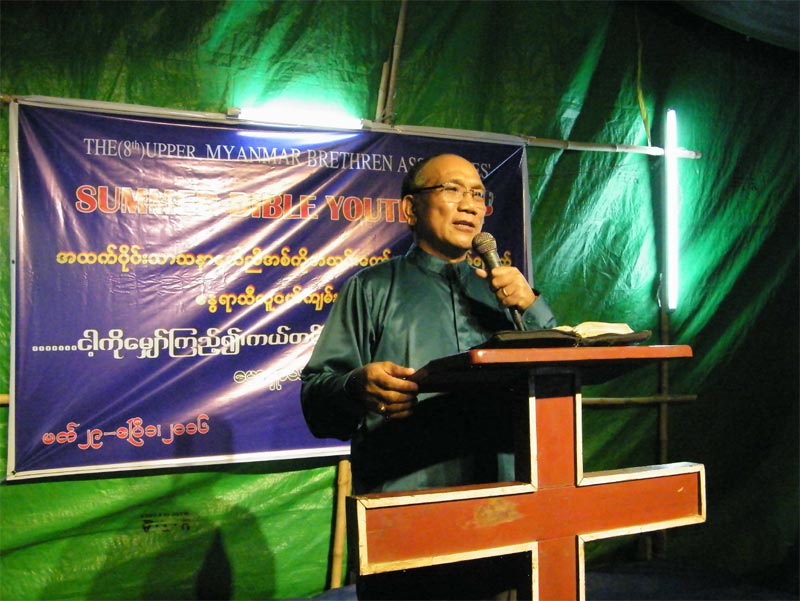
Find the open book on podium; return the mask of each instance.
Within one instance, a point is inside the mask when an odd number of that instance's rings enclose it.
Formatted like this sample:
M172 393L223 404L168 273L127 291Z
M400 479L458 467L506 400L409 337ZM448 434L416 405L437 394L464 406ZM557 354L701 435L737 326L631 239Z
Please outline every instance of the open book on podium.
M651 335L650 330L634 331L628 324L590 321L573 326L559 326L549 329L525 331L510 330L497 332L488 341L474 348L488 349L495 348L536 348L559 347L596 346L617 346L638 344L647 340Z
M652 335L650 331L634 331L625 324L586 322L575 327L565 326L545 330L497 332L486 342L464 352L433 360L418 370L410 379L418 383L422 392L469 390L474 392L476 388L496 386L497 382L511 383L533 372L579 370L583 385L601 383L656 360L692 357L691 347L685 346L647 346L642 344Z

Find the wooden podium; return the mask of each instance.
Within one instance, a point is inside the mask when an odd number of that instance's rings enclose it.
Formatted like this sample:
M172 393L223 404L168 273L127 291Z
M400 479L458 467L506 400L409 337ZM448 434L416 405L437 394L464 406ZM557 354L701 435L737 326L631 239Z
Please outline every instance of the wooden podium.
M516 482L348 497L348 544L359 578L406 569L403 577L414 578L414 568L522 553L523 574L515 578L518 599L584 599L584 542L705 521L705 472L702 464L679 463L587 473L583 472L581 402L581 384L596 384L651 362L692 357L690 346L611 346L607 347L497 349L474 350L433 361L415 375L423 391L485 390L487 402L511 399L514 413Z

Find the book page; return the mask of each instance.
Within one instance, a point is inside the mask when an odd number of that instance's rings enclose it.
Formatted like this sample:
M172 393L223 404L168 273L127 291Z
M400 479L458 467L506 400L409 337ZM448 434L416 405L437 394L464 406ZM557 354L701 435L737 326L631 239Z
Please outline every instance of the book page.
M583 322L575 326L564 325L553 328L557 330L574 333L584 338L607 334L630 334L634 332L632 328L627 324L623 323L616 323L590 321Z

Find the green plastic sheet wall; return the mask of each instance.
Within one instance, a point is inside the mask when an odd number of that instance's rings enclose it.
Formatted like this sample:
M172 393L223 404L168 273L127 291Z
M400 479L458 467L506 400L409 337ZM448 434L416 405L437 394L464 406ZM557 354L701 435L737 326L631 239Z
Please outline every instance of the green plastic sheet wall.
M697 395L697 401L669 408L669 460L705 463L708 481L708 522L668 532L669 560L727 572L772 589L797 592L798 465L798 54L743 37L697 18L673 3L601 2L409 2L397 74L393 122L588 142L662 146L665 109L678 111L680 146L703 153L700 159L682 159L681 294L679 307L670 317L670 342L692 345L696 357L671 366L671 392ZM334 461L294 461L12 483L0 485L0 597L7 599L249 599L313 597L328 583L336 473ZM391 51L401 4L397 1L231 1L192 2L3 2L0 8L0 92L12 95L44 95L223 113L228 106L256 106L277 98L334 104L361 118L374 119L382 66ZM654 332L653 343L659 343L658 296L662 257L662 158L640 154L587 152L531 146L528 150L532 247L536 286L543 290L562 323L620 321ZM657 463L658 422L654 407L586 408L585 457L587 470ZM0 392L8 391L11 329L9 239L0 244ZM657 370L644 369L587 392L587 396L651 395L658 391ZM0 127L0 227L8 229L8 110L4 105ZM633 558L634 540L588 545L588 568ZM8 408L1 408L0 417L6 439Z

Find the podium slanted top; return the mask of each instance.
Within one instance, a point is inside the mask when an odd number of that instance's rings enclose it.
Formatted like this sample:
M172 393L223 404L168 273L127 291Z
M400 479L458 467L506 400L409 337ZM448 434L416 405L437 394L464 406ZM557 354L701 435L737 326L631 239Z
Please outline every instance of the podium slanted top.
M599 346L539 348L478 348L434 360L418 370L410 379L418 383L423 392L442 392L483 385L495 385L499 382L510 383L524 377L529 373L580 373L583 384L598 384L614 378L634 369L659 361L690 358L694 355L689 345L654 345L650 346Z

